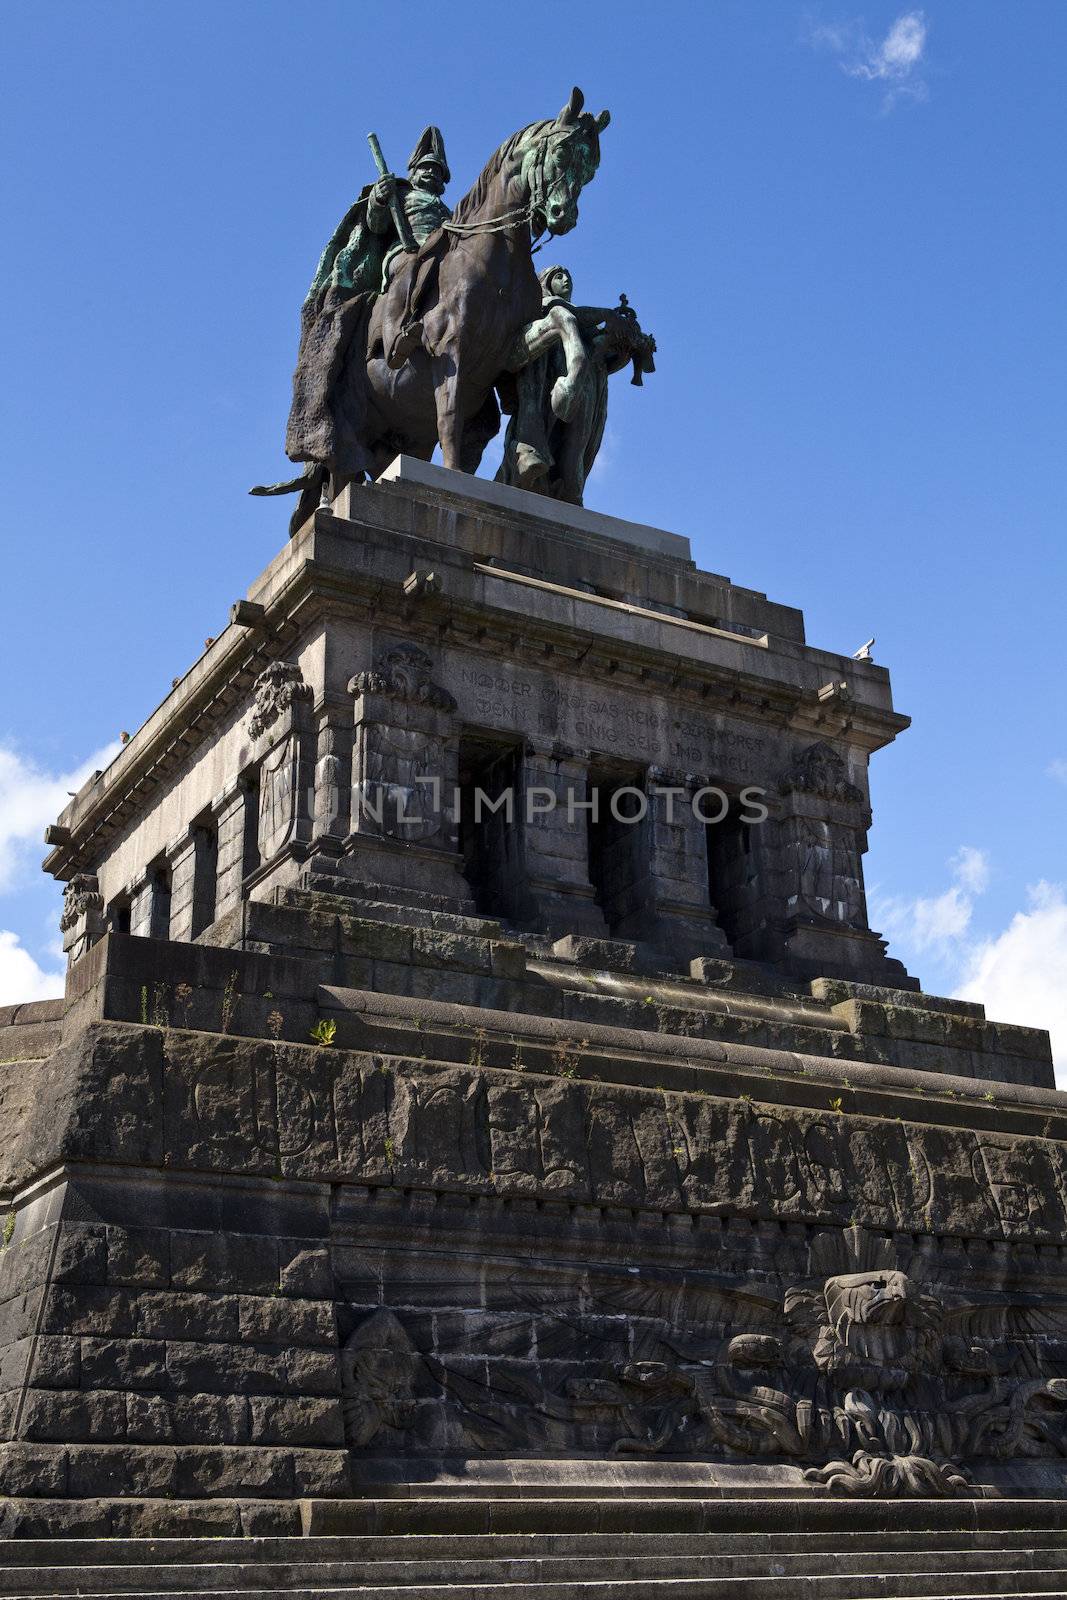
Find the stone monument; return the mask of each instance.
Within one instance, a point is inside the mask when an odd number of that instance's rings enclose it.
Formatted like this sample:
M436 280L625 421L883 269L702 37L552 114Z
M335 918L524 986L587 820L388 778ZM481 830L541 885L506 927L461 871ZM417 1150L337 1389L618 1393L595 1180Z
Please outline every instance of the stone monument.
M276 1564L246 1581L205 1575L185 1587L379 1594L378 1584L503 1584L595 1574L606 1596L664 1579L747 1573L765 1580L772 1541L783 1596L835 1570L860 1573L848 1594L976 1593L944 1575L982 1571L982 1593L1019 1593L1011 1563L1040 1566L1033 1528L1059 1529L1067 1469L1067 1103L1055 1090L1047 1034L986 1019L981 1006L926 995L868 924L863 882L870 758L904 730L884 667L807 644L800 612L693 564L688 538L464 473L453 449L444 468L402 452L367 482L323 457L306 518L157 710L48 828L46 870L65 885L66 997L2 1014L2 1413L3 1571L28 1547L41 1570L68 1570L19 1593L80 1593L77 1562L148 1562L139 1594L183 1587L154 1562L251 1562L225 1539ZM557 146L585 172L597 129L574 103L503 147L549 219ZM431 289L414 292L424 330L473 235L436 233ZM362 1575L277 1564L333 1560L339 1538ZM475 190L515 203L496 157ZM434 1555L407 1534L456 1536ZM1043 1593L1067 1561L1048 1556Z

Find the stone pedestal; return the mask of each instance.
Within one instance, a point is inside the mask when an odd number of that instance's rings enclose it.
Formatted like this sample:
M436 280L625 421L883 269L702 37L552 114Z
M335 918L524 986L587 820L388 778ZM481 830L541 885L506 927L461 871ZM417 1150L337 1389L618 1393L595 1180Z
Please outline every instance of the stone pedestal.
M46 1016L0 1016L0 1179L7 1215L0 1264L0 1476L9 1528L34 1528L43 1503L57 1532L335 1529L373 1513L397 1527L421 1496L469 1521L495 1486L603 1514L602 1491L678 1507L700 1493L790 1496L812 1505L1065 1492L1067 1101L1055 1091L1047 1035L987 1020L981 1007L922 994L867 925L862 877L869 757L902 730L884 669L808 647L798 613L692 566L684 541L597 519L528 513L525 496L468 494L459 475L401 466L385 484L346 491L348 518L320 511L267 570L196 669L50 829L49 870L66 883L67 997ZM697 786L726 796L721 824L693 808ZM642 814L610 818L610 797L629 787ZM749 823L743 797L756 791L767 815Z

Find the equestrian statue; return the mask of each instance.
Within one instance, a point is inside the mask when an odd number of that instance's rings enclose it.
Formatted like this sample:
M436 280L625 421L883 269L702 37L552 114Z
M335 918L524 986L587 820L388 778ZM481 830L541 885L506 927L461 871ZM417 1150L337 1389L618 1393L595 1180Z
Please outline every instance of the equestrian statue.
M501 422L497 388L509 411L517 404L516 374L559 342L566 359L552 368L556 390L584 390L593 349L589 319L549 304L532 257L539 238L566 234L577 224L579 193L596 173L609 112L585 112L583 94L576 87L558 116L523 127L494 152L472 189L450 210L442 197L450 178L442 132L432 125L424 130L411 154L406 180L389 173L375 135L369 141L380 176L364 188L327 243L302 309L300 340L285 451L304 471L287 482L254 488L252 494L300 493L291 532L350 482L376 478L400 452L428 460L439 445L444 467L473 474ZM580 501L582 471L569 473L565 489L549 474L525 474L531 488ZM627 335L641 334L631 313L613 326ZM636 335L613 344L632 356ZM597 427L581 429L585 438L602 433L602 403ZM527 384L526 413L532 415L536 403Z

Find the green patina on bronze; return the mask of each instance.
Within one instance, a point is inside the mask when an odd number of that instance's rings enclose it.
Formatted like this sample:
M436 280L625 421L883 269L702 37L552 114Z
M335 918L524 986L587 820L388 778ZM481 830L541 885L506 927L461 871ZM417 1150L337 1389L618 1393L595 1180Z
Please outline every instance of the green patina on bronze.
M307 464L301 478L252 491L258 493L302 492L291 526L295 532L323 497L334 498L345 482L376 477L399 452L428 460L439 443L445 466L472 473L501 422L497 388L510 382L517 335L539 319L543 298L531 257L536 239L568 232L577 223L579 194L599 168L601 134L610 114L589 114L577 88L557 116L522 127L499 147L453 214L442 197L450 176L440 129L428 125L412 152L406 179L381 170L386 164L374 137L370 144L381 175L363 190L338 225L323 252L302 309L301 336L285 447L291 460Z

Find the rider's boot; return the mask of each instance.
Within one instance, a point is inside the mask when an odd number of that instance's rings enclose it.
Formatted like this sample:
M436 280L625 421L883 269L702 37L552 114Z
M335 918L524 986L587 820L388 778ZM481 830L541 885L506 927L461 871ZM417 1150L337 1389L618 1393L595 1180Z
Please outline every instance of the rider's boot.
M415 318L404 323L394 339L387 356L387 364L390 369L396 371L403 367L414 352L423 345L424 327L421 319Z

